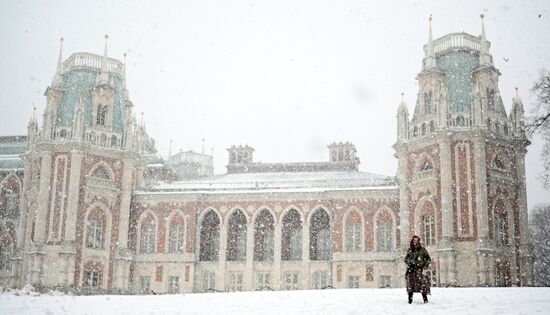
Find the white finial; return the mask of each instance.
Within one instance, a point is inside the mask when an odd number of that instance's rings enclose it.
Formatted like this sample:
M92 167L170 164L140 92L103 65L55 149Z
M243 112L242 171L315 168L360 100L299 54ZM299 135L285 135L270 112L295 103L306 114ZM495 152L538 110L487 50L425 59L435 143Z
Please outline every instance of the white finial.
M480 64L483 65L490 65L491 63L491 57L489 54L489 44L486 38L486 35L484 23L484 14L480 14L481 22L481 30L480 51Z
M108 40L108 36L106 33L105 37L105 41L104 54L101 61L101 71L99 77L99 83L108 83L109 78L108 73L108 63L107 54Z
M59 74L62 70L62 58L63 40L63 36L60 40L60 45L58 58L57 71Z
M204 154L205 154L205 140L206 139L202 138L202 148L201 153Z
M56 71L52 81L52 85L55 87L61 87L63 83L63 79L61 74L62 72L62 54L63 38L61 38L60 41L60 46L59 50L58 61Z
M32 122L36 122L36 107L33 101L32 103L33 107Z
M519 100L519 96L518 87L515 87L515 90L516 100Z
M426 54L426 66L425 64L426 69L432 69L436 67L435 51L434 48L432 30L432 15L430 15L429 20L429 35Z

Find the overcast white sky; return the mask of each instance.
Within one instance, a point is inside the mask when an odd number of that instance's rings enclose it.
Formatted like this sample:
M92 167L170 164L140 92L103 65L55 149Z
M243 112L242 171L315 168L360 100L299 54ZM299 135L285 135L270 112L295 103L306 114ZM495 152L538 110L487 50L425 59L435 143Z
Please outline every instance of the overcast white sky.
M0 0L0 135L25 134L34 101L42 113L46 101L43 92L50 83L56 67L59 38L64 37L64 58L75 52L83 51L101 54L103 50L103 34L109 34L109 56L121 59L124 52L128 53L128 87L137 112L144 111L148 133L157 140L159 152L168 155L169 140L173 139L173 150L201 150L201 139L205 137L207 151L214 147L215 173L224 173L227 162L227 148L234 144L248 144L256 148L255 161L270 162L328 160L327 144L333 141L351 141L356 145L361 162L361 170L395 176L397 165L391 146L396 140L396 109L402 90L412 113L418 88L415 78L421 67L422 46L427 40L428 16L433 13L433 31L436 38L451 32L465 32L480 35L480 12L486 15L486 28L496 66L501 72L500 91L508 111L516 85L527 108L531 104L530 89L541 68L550 68L550 1L299 1L286 0L278 1L14 1ZM530 208L537 204L550 202L550 192L543 189L536 175L541 171L539 139L534 139L527 156L528 198Z

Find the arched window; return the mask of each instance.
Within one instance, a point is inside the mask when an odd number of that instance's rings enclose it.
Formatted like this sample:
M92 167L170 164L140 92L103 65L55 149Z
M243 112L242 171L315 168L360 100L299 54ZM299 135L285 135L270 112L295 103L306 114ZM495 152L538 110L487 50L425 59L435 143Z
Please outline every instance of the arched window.
M376 222L376 231L377 251L382 252L388 252L392 251L394 247L393 242L393 221L391 216L388 211L382 210L378 215Z
M433 170L433 166L432 162L428 159L426 158L422 164L421 165L420 170L421 172Z
M432 112L432 92L430 91L425 93L424 94L424 101L425 113L428 114Z
M413 131L413 137L417 137L418 135L418 130L417 126L414 126Z
M311 260L330 260L332 256L332 244L331 235L330 218L326 211L322 209L318 209L313 215L311 219L310 226L310 251L309 255Z
M63 139L67 139L67 131L64 129L62 129L59 133L59 138L65 140Z
M507 170L506 169L506 166L504 162L502 161L501 157L497 155L494 159L493 162L493 168L503 171Z
M100 139L100 145L103 146L107 146L107 135L105 134L101 134Z
M495 244L498 246L504 246L508 245L507 221L507 210L505 205L503 201L499 199L495 203L494 216Z
M430 121L429 127L430 131L430 132L434 132L435 130L435 125L434 121Z
M200 244L199 261L213 261L218 260L219 254L220 230L220 220L217 214L211 209L204 217L201 223L200 232Z
M351 211L347 218L345 223L346 225L346 239L345 237L346 244L346 248L345 246L347 252L356 252L361 251L362 243L362 221L360 215L355 211Z
M423 137L426 133L426 125L424 122L421 126L421 134Z
M104 237L103 237L105 226L105 216L104 211L99 208L92 210L88 216L87 224L86 247L95 249L99 249L103 248L103 241Z
M283 219L282 234L282 240L281 253L283 261L297 261L302 259L302 221L300 216L297 210L291 208L286 214Z
M272 260L274 256L274 220L272 215L267 209L263 209L256 218L254 226L254 261L261 261Z
M227 241L227 256L226 254L227 261L244 261L246 258L246 237L247 225L246 218L244 214L241 210L236 210L230 215L228 224Z
M111 138L111 147L117 147L118 145L118 139L116 135L113 135Z
M13 241L10 236L5 236L0 239L0 271L10 271L11 269L11 258L13 254Z
M169 230L169 244L168 248L170 253L184 253L184 248L185 226L184 220L179 214L175 214L170 221Z
M143 253L155 253L156 235L156 222L152 215L148 215L142 222L141 229L140 252Z
M424 244L427 245L435 245L435 220L433 215L425 215L423 218L423 236Z
M462 115L458 115L456 118L456 125L460 127L463 127L465 124L465 119Z
M503 128L504 134L507 135L508 135L509 131L509 129L507 123L504 123Z
M107 112L107 106L105 105L98 105L97 109L96 120L96 125L104 126L105 124Z
M486 120L488 130L492 130L492 124L491 119L488 118L487 121Z
M500 125L497 121L495 124L495 132L499 134L500 134L501 130Z

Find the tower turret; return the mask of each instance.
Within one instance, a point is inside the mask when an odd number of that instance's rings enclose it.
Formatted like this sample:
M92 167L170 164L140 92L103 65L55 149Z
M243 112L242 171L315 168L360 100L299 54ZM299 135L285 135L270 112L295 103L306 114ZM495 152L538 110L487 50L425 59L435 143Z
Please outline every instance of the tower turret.
M401 93L401 99L400 103L398 107L397 120L397 133L398 141L406 141L408 138L408 129L409 115L407 107L404 100L404 93Z

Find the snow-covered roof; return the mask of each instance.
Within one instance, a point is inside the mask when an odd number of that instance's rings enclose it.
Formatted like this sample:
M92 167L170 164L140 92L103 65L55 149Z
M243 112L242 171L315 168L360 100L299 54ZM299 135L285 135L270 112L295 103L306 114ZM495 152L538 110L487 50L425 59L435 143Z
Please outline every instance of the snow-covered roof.
M175 182L169 183L163 183L150 187L145 191L136 192L137 194L160 193L168 192L173 193L205 192L238 193L257 192L276 191L315 191L338 190L375 189L392 189L396 188L395 177L379 175L365 172L353 171L340 172L292 172L227 174Z

